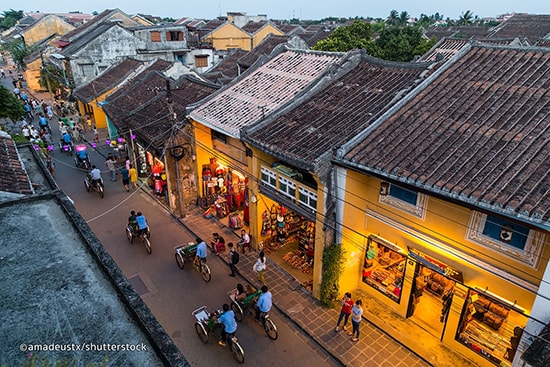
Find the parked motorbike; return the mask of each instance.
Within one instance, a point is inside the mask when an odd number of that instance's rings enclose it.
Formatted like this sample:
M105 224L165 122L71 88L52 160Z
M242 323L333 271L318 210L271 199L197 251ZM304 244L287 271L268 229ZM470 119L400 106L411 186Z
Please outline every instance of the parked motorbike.
M104 196L104 185L103 180L104 179L100 178L99 182L97 182L93 183L90 175L89 174L85 177L84 181L85 187L88 193L91 190L97 191L99 195L102 199Z

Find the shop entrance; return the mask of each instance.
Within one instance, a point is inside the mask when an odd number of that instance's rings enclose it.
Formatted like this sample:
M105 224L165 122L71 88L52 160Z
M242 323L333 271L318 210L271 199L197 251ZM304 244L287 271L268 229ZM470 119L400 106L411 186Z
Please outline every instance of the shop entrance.
M418 325L436 337L442 339L445 324L452 300L455 281L435 271L424 265L417 263L415 271L415 276L408 309L407 316Z
M312 277L314 260L315 227L315 223L298 214L284 206L271 200L264 196L262 202L264 205L264 209L261 215L261 229L259 246L271 260L275 262L284 269L298 281L308 290L312 291Z

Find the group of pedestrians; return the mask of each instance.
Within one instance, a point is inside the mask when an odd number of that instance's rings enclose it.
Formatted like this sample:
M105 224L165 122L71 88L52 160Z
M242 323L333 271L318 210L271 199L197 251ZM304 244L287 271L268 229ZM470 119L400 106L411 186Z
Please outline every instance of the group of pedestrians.
M347 332L348 335L352 337L351 341L358 342L360 335L360 324L362 317L363 312L362 305L362 301L358 299L355 303L353 300L350 292L346 292L341 301L341 309L336 326L334 330L335 332L339 331L340 324L343 320L342 330ZM350 315L351 317L352 331L347 331L347 325Z

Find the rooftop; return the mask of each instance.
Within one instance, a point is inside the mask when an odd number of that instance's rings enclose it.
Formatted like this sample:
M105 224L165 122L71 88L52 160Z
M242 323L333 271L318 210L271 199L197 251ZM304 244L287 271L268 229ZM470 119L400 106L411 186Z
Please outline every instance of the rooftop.
M376 127L362 135L348 145L344 161L351 166L431 192L454 198L474 206L522 219L548 228L550 216L550 134L548 127L548 116L550 112L550 50L539 48L532 49L496 46L471 45L460 52L460 56L439 69L437 77L387 120L379 120Z

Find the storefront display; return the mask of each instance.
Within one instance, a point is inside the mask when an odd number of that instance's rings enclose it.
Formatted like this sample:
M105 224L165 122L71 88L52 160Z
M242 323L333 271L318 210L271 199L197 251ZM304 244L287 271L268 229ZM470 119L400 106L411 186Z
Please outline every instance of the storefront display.
M201 173L202 177L202 184L200 206L205 210L214 204L218 218L225 218L231 213L238 211L244 211L246 195L247 181L244 176L238 172L219 163L215 157L209 159L209 164L203 164Z
M401 294L401 290L406 262L406 257L399 248L383 240L377 236L371 235L368 239L363 268L362 277L363 282L378 290L394 301L399 302Z
M499 366L510 366L516 351L518 338L520 337L527 318L519 308L487 292L471 290L465 304L456 339L467 347Z

